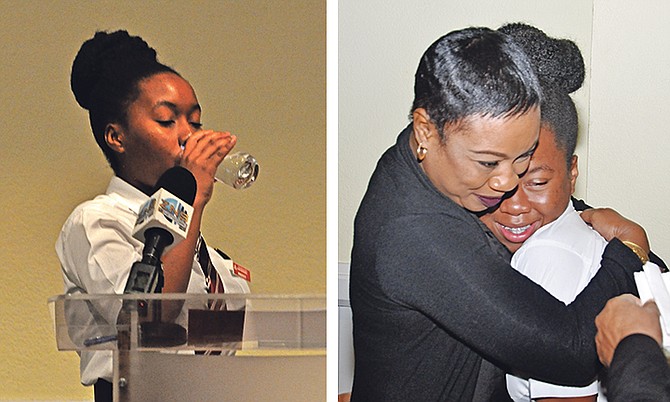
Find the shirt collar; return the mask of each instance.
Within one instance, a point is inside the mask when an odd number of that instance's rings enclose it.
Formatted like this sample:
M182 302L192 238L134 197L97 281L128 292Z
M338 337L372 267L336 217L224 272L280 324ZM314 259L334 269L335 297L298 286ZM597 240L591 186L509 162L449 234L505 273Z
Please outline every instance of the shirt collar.
M115 199L119 203L127 207L131 211L136 214L138 214L140 208L150 197L145 194L141 191L124 180L117 176L113 176L111 179L107 189L106 194Z

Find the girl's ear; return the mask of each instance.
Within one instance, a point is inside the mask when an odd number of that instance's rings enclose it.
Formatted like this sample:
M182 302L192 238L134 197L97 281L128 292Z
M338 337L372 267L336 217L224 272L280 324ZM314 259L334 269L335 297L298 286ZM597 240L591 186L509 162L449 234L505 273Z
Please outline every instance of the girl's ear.
M114 152L121 153L125 152L124 144L125 138L124 132L121 126L117 123L110 123L105 127L104 138L106 143Z
M569 173L569 177L571 185L571 194L573 194L575 190L576 181L578 177L579 173L578 168L578 157L577 155L573 155L572 157L570 169Z

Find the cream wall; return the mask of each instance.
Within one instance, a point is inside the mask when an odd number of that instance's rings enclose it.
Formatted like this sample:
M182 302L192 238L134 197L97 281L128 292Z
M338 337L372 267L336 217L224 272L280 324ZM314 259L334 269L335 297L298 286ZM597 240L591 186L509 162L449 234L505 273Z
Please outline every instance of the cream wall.
M525 21L535 24L551 35L574 39L581 48L587 65L586 85L574 95L580 115L580 138L578 148L580 172L576 194L595 206L609 206L643 225L647 231L653 250L667 260L670 256L670 233L667 229L668 213L663 203L670 198L667 175L670 170L670 159L667 155L670 145L668 104L670 60L670 3L660 0L652 0L641 3L624 0L538 0L512 1L479 0L471 2L432 0L410 7L403 1L370 1L360 4L352 0L341 0L339 20L339 138L338 261L347 263L350 259L354 215L378 157L394 142L396 135L405 124L412 99L413 74L422 51L440 35L454 29L472 25L498 26L505 21Z
M124 28L143 37L158 50L160 60L176 68L195 88L204 110L203 121L207 127L232 131L239 136L238 149L251 151L261 163L259 181L251 188L240 192L219 186L206 213L204 231L209 243L219 246L252 271L252 291L264 293L325 293L325 1L291 0L290 4L268 0L222 1L117 1L87 2L79 1L37 2L0 0L0 76L2 92L0 148L0 196L5 213L0 259L2 263L0 341L0 400L82 400L92 398L92 390L79 385L78 359L73 352L57 352L46 301L63 290L54 244L62 223L76 204L104 191L111 173L92 137L85 112L76 103L69 89L69 68L80 45L98 29L109 30Z
M412 99L413 74L422 51L444 32L470 25L498 26L504 21L525 21L535 24L550 34L574 39L582 50L587 66L585 86L574 95L580 114L580 138L577 150L581 172L576 194L595 206L609 206L645 226L654 250L667 259L670 254L670 232L666 228L667 213L663 204L670 196L670 186L666 185L670 162L666 152L670 147L670 135L665 134L670 124L670 115L666 111L670 89L670 28L667 23L670 12L670 4L661 0L646 1L642 4L625 0L504 1L484 0L465 2L434 0L410 7L403 1L368 1L363 4L350 0L340 0L339 5L339 128L338 261L349 262L352 242L353 218L377 159L394 141L396 135L405 124Z
M384 150L394 144L398 133L409 123L408 117L413 97L414 74L423 51L437 38L450 31L470 26L486 26L496 28L507 22L525 22L538 26L550 35L574 40L581 49L588 69L591 54L592 1L578 0L511 0L503 1L493 0L459 1L430 0L412 3L400 0L371 0L363 2L352 0L339 0L339 80L338 205L338 258L340 262L349 262L352 243L353 219L375 165ZM573 95L581 117L580 137L577 152L580 156L580 167L585 171L589 162L587 145L589 108L589 83L590 73L587 69L586 84ZM586 181L582 174L576 195L584 197Z
M670 231L668 227L670 212L664 203L670 199L670 159L667 154L670 149L670 114L668 110L670 103L670 2L659 0L636 2L621 0L596 0L594 10L592 67L589 133L589 168L587 174L587 199L595 205L608 205L643 225L647 231L652 248L668 262L670 258Z

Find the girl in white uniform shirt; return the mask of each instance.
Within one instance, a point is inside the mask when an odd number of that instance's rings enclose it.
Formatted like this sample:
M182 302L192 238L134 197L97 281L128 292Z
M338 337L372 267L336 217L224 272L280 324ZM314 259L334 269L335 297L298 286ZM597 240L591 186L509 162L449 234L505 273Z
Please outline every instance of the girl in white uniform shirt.
M529 55L541 81L543 92L541 108L541 128L538 144L527 171L522 178L515 193L503 201L495 211L481 218L500 242L514 253L511 266L531 279L567 305L582 291L599 269L602 255L607 243L601 235L589 227L574 209L571 200L578 174L577 156L573 155L576 145L578 130L577 112L569 94L581 87L584 77L584 66L580 51L572 41L552 39L536 28L522 24L510 24L499 29L513 38ZM599 390L597 381L585 387L573 387L551 384L530 378L523 378L507 374L508 393L514 401L548 400L595 401Z
M82 45L73 63L71 77L71 88L79 105L88 111L93 134L114 172L106 193L77 206L65 223L56 244L56 250L61 263L66 293L123 293L133 262L140 260L143 244L132 237L131 233L140 207L152 192L159 177L169 168L180 164L195 176L197 187L187 238L161 257L164 274L163 292L206 293L207 289L203 272L195 257L203 212L212 195L216 168L236 143L236 137L228 133L201 129L201 108L191 85L171 68L157 61L156 53L143 39L118 30L112 33L98 32ZM111 397L112 364L110 352L84 352L81 356L81 380L84 385L95 385L96 401ZM226 293L245 293L249 291L246 281L233 275L226 269L219 269ZM212 248L208 250L214 265L221 267L222 259Z

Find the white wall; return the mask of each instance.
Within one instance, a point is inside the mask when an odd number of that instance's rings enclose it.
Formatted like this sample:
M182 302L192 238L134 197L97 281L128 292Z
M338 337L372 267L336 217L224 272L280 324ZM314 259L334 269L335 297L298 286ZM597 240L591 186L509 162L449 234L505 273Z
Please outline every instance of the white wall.
M339 236L338 259L342 262L350 261L353 231L353 219L377 160L385 150L394 143L397 135L408 123L408 116L413 97L413 78L420 56L433 41L447 32L469 26L485 26L496 28L507 22L525 22L538 26L550 35L574 40L582 50L587 66L586 84L574 96L582 121L580 142L577 150L583 172L587 171L587 134L589 87L589 71L593 14L593 0L516 0L512 1L480 0L465 2L454 0L429 0L418 2L394 0L339 0L339 72L339 122L338 142L339 172L338 210ZM587 193L583 186L587 181L582 176L576 194L582 198Z
M663 0L636 2L625 0L595 0L593 27L593 40L589 140L589 169L587 175L587 200L593 204L612 206L622 214L642 224L647 231L653 250L668 261L670 257L670 231L666 228L670 213L664 202L670 199L670 187L668 183L670 139L670 114L667 110L670 105L670 23L670 3Z

